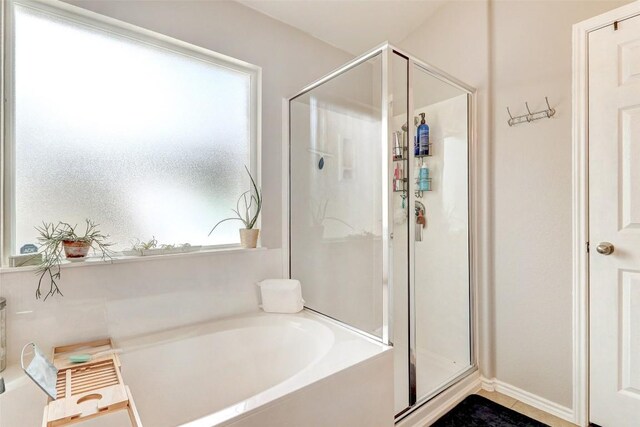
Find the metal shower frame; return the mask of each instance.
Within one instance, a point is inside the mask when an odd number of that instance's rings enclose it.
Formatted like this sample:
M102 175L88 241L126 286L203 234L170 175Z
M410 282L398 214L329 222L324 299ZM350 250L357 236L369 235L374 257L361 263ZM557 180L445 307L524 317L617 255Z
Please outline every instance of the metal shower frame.
M392 210L393 178L391 174L393 159L390 148L392 137L392 130L389 124L392 118L392 109L389 104L392 98L390 61L391 55L397 55L407 60L407 118L414 109L413 80L414 71L418 69L465 92L468 98L468 171L469 283L470 299L469 303L470 339L470 367L455 378L422 398L417 398L416 365L416 341L415 274L414 269L415 249L410 237L408 252L409 285L408 300L408 324L409 406L396 415L396 422L401 420L454 384L478 370L476 286L477 288L476 247L477 223L474 216L476 209L476 186L473 178L476 174L476 116L477 90L443 71L388 43L384 43L363 54L304 88L288 99L287 107L295 99L371 59L380 55L382 72L381 127L381 165L382 181L388 184L382 187L381 201L382 205L382 336L378 337L333 318L323 313L318 313L347 328L388 345L393 345L392 311L393 287L391 271L392 255L390 248L393 231ZM290 213L291 199L291 128L289 124L288 147L288 207ZM291 218L289 213L288 218L288 273L291 278ZM408 207L414 206L416 197L411 188L411 179L407 181ZM407 177L414 177L413 150L407 149L409 157ZM415 236L415 221L409 220L408 236ZM413 126L408 126L407 141L413 141L415 131Z

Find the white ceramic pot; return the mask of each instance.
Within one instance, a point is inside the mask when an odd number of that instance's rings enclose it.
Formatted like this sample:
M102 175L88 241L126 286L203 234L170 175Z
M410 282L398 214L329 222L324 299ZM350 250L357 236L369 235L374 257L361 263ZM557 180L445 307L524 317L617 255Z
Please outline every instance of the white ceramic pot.
M239 230L241 242L241 246L245 248L256 248L259 233L260 229L248 229L244 228Z

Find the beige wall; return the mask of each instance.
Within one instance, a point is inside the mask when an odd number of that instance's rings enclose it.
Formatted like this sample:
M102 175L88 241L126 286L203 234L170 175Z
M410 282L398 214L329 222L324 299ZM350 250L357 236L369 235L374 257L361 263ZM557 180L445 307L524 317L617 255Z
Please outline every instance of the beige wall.
M446 4L418 30L401 43L402 47L479 89L479 143L481 155L486 157L485 170L490 186L481 185L491 219L487 252L490 269L483 272L484 283L480 296L485 307L494 308L482 316L481 341L481 367L485 376L492 377L567 407L572 407L571 172L571 25L624 4L616 1L456 1ZM515 114L523 114L525 100L535 110L543 109L545 94L557 111L556 118L513 127L507 125L506 106Z

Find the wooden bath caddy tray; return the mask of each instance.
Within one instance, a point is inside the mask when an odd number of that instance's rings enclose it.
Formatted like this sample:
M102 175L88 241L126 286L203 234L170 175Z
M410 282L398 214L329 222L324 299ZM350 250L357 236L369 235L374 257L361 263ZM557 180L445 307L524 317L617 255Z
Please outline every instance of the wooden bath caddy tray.
M95 417L111 414L120 410L127 410L132 426L137 427L142 427L129 387L124 384L121 375L121 364L118 355L114 353L105 353L114 348L110 338L53 348L53 363L58 370L57 379L57 400L50 400L44 410L43 427L56 427L79 423ZM94 355L99 353L103 354L83 363L73 363L69 362L69 356L78 353Z

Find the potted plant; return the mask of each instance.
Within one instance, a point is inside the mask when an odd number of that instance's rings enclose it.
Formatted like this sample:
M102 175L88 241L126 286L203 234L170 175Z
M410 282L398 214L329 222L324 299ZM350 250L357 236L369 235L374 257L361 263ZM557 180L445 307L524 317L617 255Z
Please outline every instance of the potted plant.
M220 221L213 227L209 233L209 237L219 225L227 221L238 220L242 222L246 228L239 229L241 246L245 248L255 248L257 244L259 229L254 228L261 211L262 203L262 195L256 184L254 179L246 166L244 166L251 181L251 188L240 195L236 205L236 209L232 209L236 216L226 218ZM244 206L241 212L241 201Z
M42 256L42 261L39 266L37 272L39 279L36 295L37 300L41 297L41 286L43 281L47 276L51 286L44 299L56 293L62 295L57 282L60 278L61 274L60 264L64 259L77 261L84 260L92 247L95 252L101 252L103 259L111 258L111 252L109 248L113 243L108 242L108 235L103 234L99 229L97 224L87 218L84 233L79 235L76 231L77 225L72 226L66 222L50 223L43 222L42 227L35 227L39 234L38 239Z

